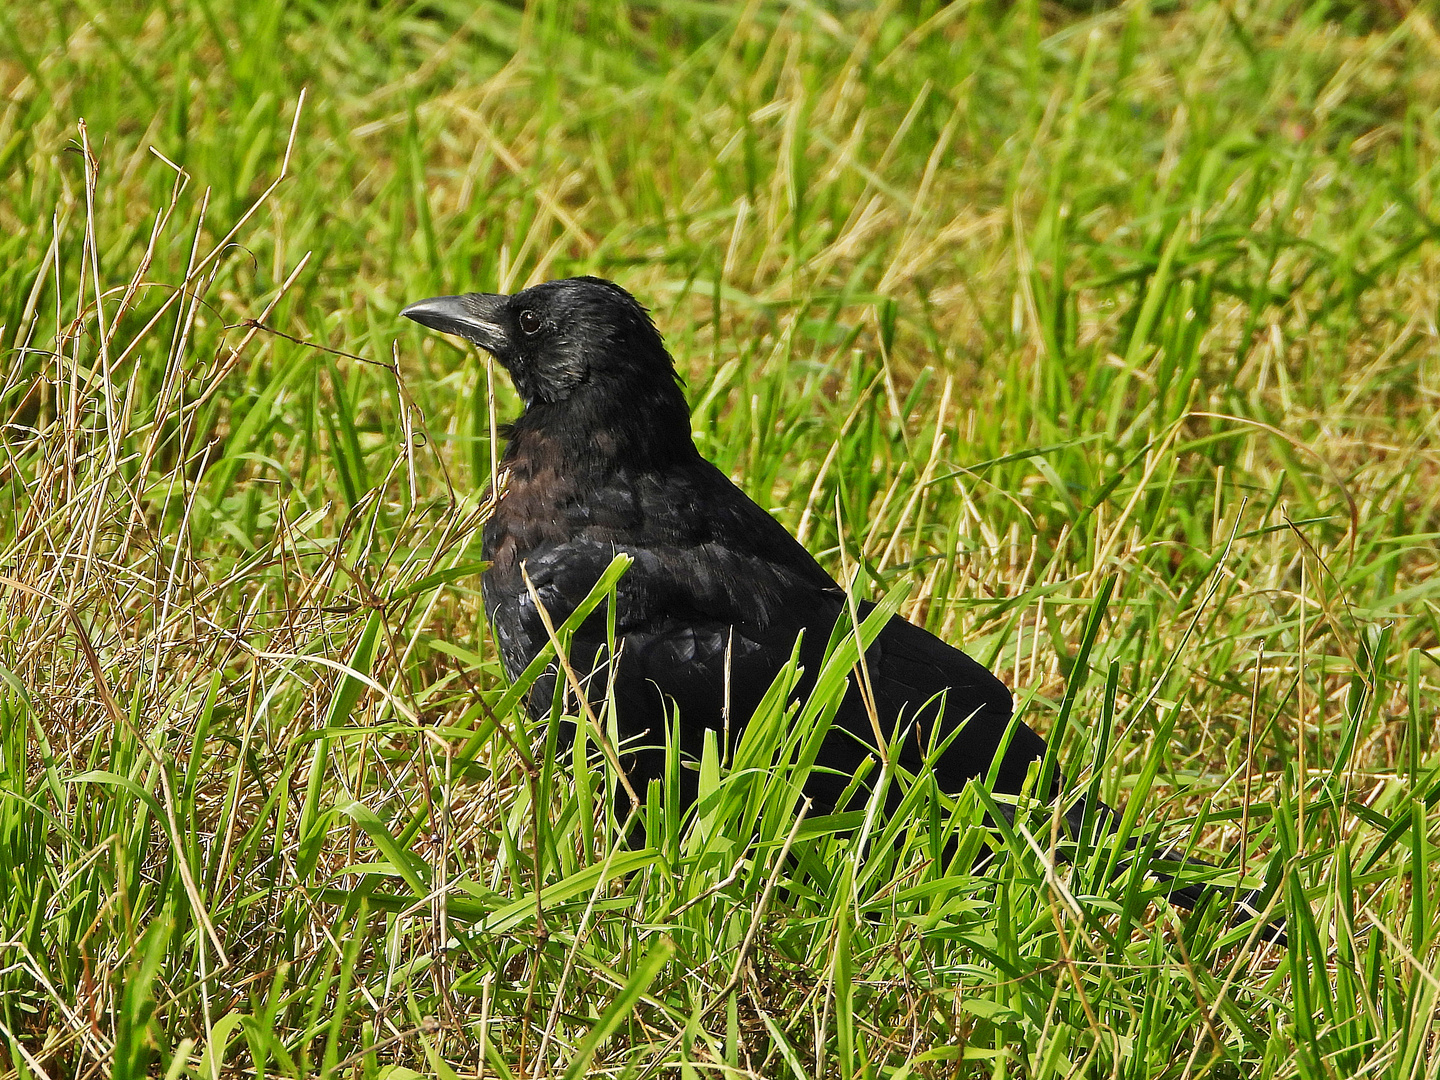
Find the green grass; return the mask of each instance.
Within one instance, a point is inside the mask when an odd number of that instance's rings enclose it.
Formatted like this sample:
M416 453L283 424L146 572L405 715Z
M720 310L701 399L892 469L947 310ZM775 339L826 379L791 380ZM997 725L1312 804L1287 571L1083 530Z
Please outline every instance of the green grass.
M1437 1074L1440 577L1440 345L1440 27L1428 3L765 3L537 4L56 0L0 7L0 484L0 1078L547 1076L1423 1077ZM1049 807L1023 806L997 869L973 876L988 795L940 796L929 773L887 778L910 793L896 819L803 819L796 790L845 672L845 647L800 716L785 716L783 679L731 761L705 756L698 811L682 818L660 788L642 793L648 848L620 845L609 796L617 779L588 736L573 767L553 761L553 729L530 731L497 665L477 595L481 497L514 394L477 356L397 319L405 301L581 273L612 276L651 306L687 380L699 446L866 597L882 597L1000 671L1074 783L1128 809L1124 828L1216 859L1198 878L1276 886L1293 945L1268 949L1217 906L1185 919L1107 844L1057 864Z

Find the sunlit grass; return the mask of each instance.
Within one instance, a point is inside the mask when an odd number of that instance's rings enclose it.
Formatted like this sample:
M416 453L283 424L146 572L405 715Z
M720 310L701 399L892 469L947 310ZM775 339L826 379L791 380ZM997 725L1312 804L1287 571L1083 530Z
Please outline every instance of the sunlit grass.
M0 7L0 347L6 349L0 550L0 1072L6 1076L441 1075L1071 1076L1434 1076L1437 558L1437 170L1440 36L1423 5L949 3L856 5L284 4L244 3ZM398 320L404 301L580 273L614 277L652 307L685 376L699 446L865 596L889 601L1000 671L1074 783L1129 811L1123 828L1215 859L1196 879L1276 886L1292 948L1264 948L1219 905L1184 918L1107 845L1058 863L1048 806L990 838L983 790L942 798L928 773L891 779L911 793L894 820L799 818L806 740L822 729L845 663L798 717L762 706L734 761L671 762L666 784L642 795L648 847L621 844L600 734L588 731L574 763L554 761L555 729L531 731L501 675L479 611L479 534L496 430L519 406L480 358ZM703 799L689 818L664 796L683 767L699 767ZM969 868L987 840L1006 856L983 875Z

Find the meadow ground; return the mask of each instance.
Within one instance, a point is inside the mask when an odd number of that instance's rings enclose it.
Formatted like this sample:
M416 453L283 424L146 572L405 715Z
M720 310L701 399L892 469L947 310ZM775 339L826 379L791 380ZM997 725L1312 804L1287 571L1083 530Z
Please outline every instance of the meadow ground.
M1436 883L1440 339L1440 28L1427 2L1151 2L551 3L57 0L0 7L0 484L0 1077L416 1076L1413 1077L1436 1074L1440 893ZM558 766L501 677L478 604L478 522L512 391L477 355L398 320L405 301L587 272L613 277L651 305L686 377L700 447L866 597L883 597L1001 671L1075 783L1127 808L1124 831L1211 855L1216 884L1269 882L1289 919L1291 948L1266 947L1219 904L1184 919L1105 843L1058 863L1050 809L1022 804L996 869L972 875L986 804L981 791L941 798L929 773L892 778L911 792L895 821L795 820L797 766L769 764L825 720L830 684L794 719L763 708L733 761L701 761L702 811L681 819L660 788L646 793L647 848L616 844L606 763L593 752Z

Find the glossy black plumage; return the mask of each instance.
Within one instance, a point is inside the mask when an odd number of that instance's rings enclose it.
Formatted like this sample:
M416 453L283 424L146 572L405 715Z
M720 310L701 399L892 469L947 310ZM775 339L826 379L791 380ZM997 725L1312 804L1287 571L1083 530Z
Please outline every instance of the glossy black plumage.
M525 403L501 462L500 495L484 533L484 602L508 673L516 677L549 639L522 573L522 565L554 624L569 616L619 551L635 559L617 588L616 632L621 648L614 689L628 775L637 791L661 774L667 701L678 707L682 752L699 757L705 728L723 729L727 663L730 683L729 718L732 732L751 714L804 630L801 653L808 689L845 600L839 585L783 527L699 454L691 438L688 409L670 358L644 308L618 286L591 277L545 283L511 296L473 294L422 301L402 313L434 329L467 337L505 365ZM918 771L923 750L963 725L935 767L937 781L952 793L988 772L1011 722L1012 698L1006 687L973 658L897 616L886 625L865 655L883 733L890 740L898 723L908 730L898 764ZM854 678L807 788L819 812L838 809L843 791L873 753L873 723ZM1016 793L1046 743L1028 727L1016 723L998 770L996 790ZM575 637L571 660L582 673L597 665L605 647L605 620L594 615ZM539 685L529 704L536 717L549 712L548 684ZM693 800L695 772L683 770L691 785L682 795Z
M636 560L617 589L616 634L622 650L616 678L617 713L632 784L640 791L662 768L665 698L678 704L682 751L699 756L705 728L722 729L728 656L732 732L753 711L801 634L806 681L813 681L845 597L837 584L784 528L698 453L691 438L688 410L670 358L645 311L626 292L607 282L586 278L542 284L512 297L476 295L424 301L404 313L436 329L469 337L501 360L526 402L502 460L501 496L485 529L483 555L492 563L482 580L485 604L508 673L516 677L548 640L521 573L522 564L554 623L568 617L619 551ZM942 738L958 723L968 726L946 751L936 772L952 791L987 771L1011 718L1011 694L992 674L964 653L896 616L867 652L867 664L887 738L899 717L912 726L900 765L914 771L938 721ZM874 730L857 685L852 685L821 753L809 792L820 810L832 809L869 752ZM1044 741L1019 724L1000 770L998 789L1018 792L1029 762L1044 753ZM593 617L576 637L571 658L584 671L605 646L605 620ZM549 711L544 689L530 698L535 716Z

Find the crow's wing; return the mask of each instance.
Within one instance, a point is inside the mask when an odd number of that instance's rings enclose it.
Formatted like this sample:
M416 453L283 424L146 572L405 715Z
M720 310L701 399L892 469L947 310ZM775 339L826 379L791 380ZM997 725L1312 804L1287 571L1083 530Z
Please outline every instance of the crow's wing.
M893 716L896 728L912 724L911 733L903 745L901 764L910 769L918 768L924 751L944 743L958 726L965 732L951 742L936 764L936 777L943 790L955 792L968 780L986 775L1010 724L1013 706L1010 692L998 678L970 656L899 616L890 620L866 654L880 716ZM1030 761L1043 756L1046 742L1024 724L1018 724L998 771L996 788L1003 791L1019 792Z
M767 640L774 630L806 626L819 599L838 588L810 554L773 518L735 487L720 471L698 456L664 471L620 470L582 489L557 490L554 480L538 494L539 481L517 487L501 499L486 530L485 556L493 562L483 580L486 605L508 671L514 678L546 643L546 632L521 571L522 565L552 621L558 626L581 602L617 554L624 553L635 561L617 588L616 624L619 634L655 635L694 628L703 636L733 625ZM592 639L602 634L606 616L597 614L585 630Z
M935 764L935 777L942 790L955 794L971 779L985 777L1010 727L1013 706L1008 688L974 659L899 616L892 617L865 652L865 669L854 673L820 757L833 774L832 779L815 779L817 801L836 809L845 782L864 766L866 757L876 756L876 726L888 745L898 745L898 765L910 773L917 773L932 749L950 742ZM1002 758L996 781L997 791L1019 792L1031 761L1044 755L1045 741L1022 723L1017 723ZM802 660L817 663L824 637L815 646L807 642ZM873 693L874 718L861 687L866 679ZM838 606L832 618L849 625L851 615ZM873 609L873 604L861 603L857 612L862 621ZM898 788L889 797L898 799Z
M514 678L547 641L535 597L558 626L586 596L617 553L634 560L616 588L615 633L620 660L613 671L608 662L608 612L598 610L573 637L571 660L590 679L589 697L600 701L613 679L622 736L638 754L629 771L637 786L660 773L666 714L678 710L682 753L699 756L706 728L724 730L728 702L732 731L738 733L791 653L798 633L814 625L822 647L839 608L837 585L785 528L700 457L663 472L619 471L558 508L556 526L547 534L532 530L522 563L536 594L532 597L520 573L520 559L507 566L500 529L488 536L496 558L484 581L487 608L508 670ZM555 682L549 677L538 684L529 701L534 715L547 713Z
M621 658L613 678L623 738L656 749L663 743L667 707L679 710L682 753L699 755L705 728L724 729L727 700L731 733L739 731L792 653L796 637L803 632L801 696L812 688L837 619L849 620L840 589L796 539L713 466L698 458L666 473L619 474L570 505L553 541L532 546L524 564L541 602L557 625L584 598L618 551L635 559L617 589L616 634ZM957 792L968 779L985 775L1011 721L1011 697L1004 685L971 657L896 616L866 651L866 662L881 732L888 741L905 729L900 765L915 772L927 751L964 725L937 763L937 779L946 791ZM874 724L854 676L822 751L812 793L820 804L834 808L844 787L876 752ZM508 669L517 674L545 642L543 625L516 569L508 579L492 570L486 581L487 601ZM607 665L606 618L597 612L576 635L571 654L577 668L592 674L591 698L602 698L612 677ZM1028 763L1045 752L1043 739L1018 724L1000 769L997 788L1018 792ZM637 758L637 779L648 780L664 762L654 753ZM536 714L547 711L552 684L547 679L531 700Z

